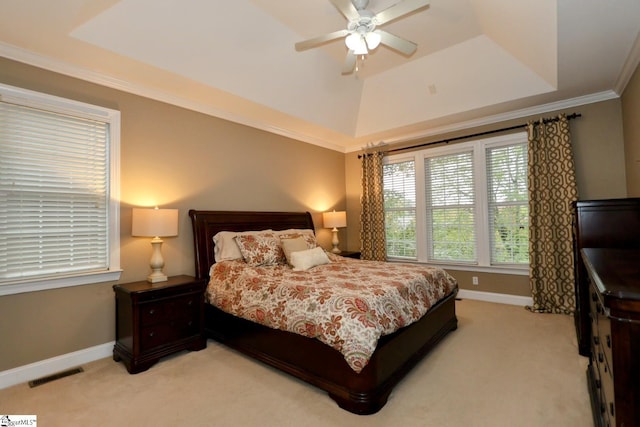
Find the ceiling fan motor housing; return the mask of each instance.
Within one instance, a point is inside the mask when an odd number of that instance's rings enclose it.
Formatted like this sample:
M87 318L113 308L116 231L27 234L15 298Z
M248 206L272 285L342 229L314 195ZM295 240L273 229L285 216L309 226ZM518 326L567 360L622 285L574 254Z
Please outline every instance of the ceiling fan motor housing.
M351 32L357 32L361 34L365 34L374 30L376 26L375 18L375 14L373 12L366 10L359 10L360 18L349 22L347 28Z

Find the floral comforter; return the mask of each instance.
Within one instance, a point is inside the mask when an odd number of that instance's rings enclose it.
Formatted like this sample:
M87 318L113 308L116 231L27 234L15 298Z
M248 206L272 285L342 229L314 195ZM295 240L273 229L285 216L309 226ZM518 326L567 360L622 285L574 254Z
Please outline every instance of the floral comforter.
M341 352L352 369L358 373L366 366L376 347L378 339L418 320L439 300L457 290L457 282L442 269L411 264L389 263L355 260L328 254L332 262L306 271L294 271L291 267L284 265L253 267L240 260L224 261L214 264L211 269L211 278L206 294L207 301L226 312L273 328L292 332L317 339Z

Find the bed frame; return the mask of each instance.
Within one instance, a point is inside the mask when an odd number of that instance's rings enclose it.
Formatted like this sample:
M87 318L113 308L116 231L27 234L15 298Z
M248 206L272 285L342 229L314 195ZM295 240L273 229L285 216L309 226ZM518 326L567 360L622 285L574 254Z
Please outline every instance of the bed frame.
M208 336L238 351L294 376L323 390L342 408L356 414L371 414L380 410L385 404L394 386L449 332L457 328L455 293L446 297L434 306L418 321L392 334L382 337L368 365L358 374L349 367L342 354L320 341L284 331L272 329L225 313L211 305L205 304L205 331ZM196 277L209 279L209 268L215 263L213 237L219 231L242 231L267 229L282 230L291 228L314 229L312 218L309 212L247 212L190 210L194 236Z

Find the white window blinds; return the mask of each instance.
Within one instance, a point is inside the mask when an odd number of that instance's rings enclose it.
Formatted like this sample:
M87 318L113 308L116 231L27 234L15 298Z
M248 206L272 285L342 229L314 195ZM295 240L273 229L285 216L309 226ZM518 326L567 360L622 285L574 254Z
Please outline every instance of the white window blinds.
M430 260L451 261L473 262L477 261L476 250L475 188L473 156L472 150L465 152L425 159L425 188L428 231L427 240Z
M0 101L0 284L18 279L52 277L77 273L105 270L109 269L109 158L109 124L97 120Z
M416 187L415 162L411 160L383 165L383 172L386 240L387 256L392 257L398 257L415 259L417 255L416 248Z
M491 247L491 263L495 265L500 264L516 264L529 263L529 220L527 170L527 143L521 143L506 146L487 148L486 154L488 189L488 205Z

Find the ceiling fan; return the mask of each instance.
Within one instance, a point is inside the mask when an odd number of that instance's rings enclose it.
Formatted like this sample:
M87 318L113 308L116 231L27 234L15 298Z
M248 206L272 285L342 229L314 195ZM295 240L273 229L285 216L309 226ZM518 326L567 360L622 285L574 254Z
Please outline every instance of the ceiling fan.
M342 69L342 74L352 73L355 68L358 56L364 56L382 44L387 46L408 56L414 53L417 48L417 44L377 28L391 21L402 17L422 8L429 6L430 0L404 0L380 12L376 13L366 9L370 0L330 0L333 5L343 14L348 21L347 28L296 43L295 47L297 51L301 51L316 47L331 41L344 37L348 50L345 62Z

